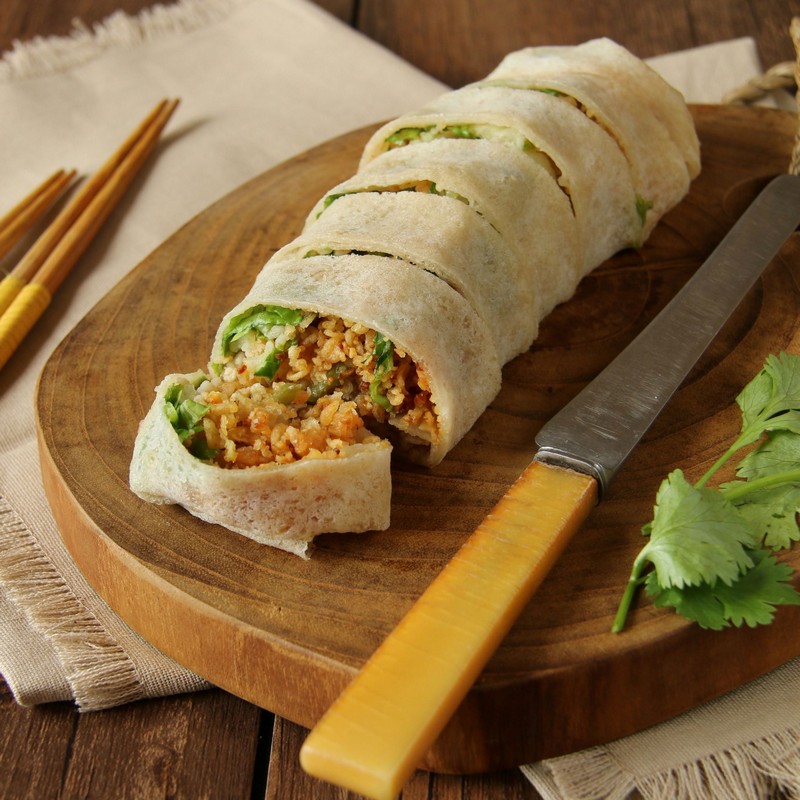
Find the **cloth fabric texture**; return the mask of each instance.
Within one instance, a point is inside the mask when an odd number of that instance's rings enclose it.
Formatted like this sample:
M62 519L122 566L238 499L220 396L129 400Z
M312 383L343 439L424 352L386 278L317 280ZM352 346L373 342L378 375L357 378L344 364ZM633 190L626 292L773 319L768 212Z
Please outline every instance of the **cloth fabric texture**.
M93 29L77 24L71 37L34 40L5 53L0 63L0 213L14 204L56 168L75 166L87 175L95 170L160 97L180 97L182 101L152 162L56 296L46 314L0 374L0 673L23 706L70 699L80 710L97 710L144 698L202 689L209 685L162 654L130 630L92 590L66 553L48 507L40 479L33 409L36 379L53 348L101 297L172 232L224 194L272 166L338 134L414 109L446 88L304 0L185 0L167 8L155 7L134 18L118 13ZM638 792L647 798L764 797L777 784L800 793L800 708L795 700L800 690L800 663L795 662L703 708L619 742L522 768L545 799L628 797ZM743 39L654 59L651 63L693 102L713 102L761 71L753 40ZM26 240L0 264L6 270L31 242Z

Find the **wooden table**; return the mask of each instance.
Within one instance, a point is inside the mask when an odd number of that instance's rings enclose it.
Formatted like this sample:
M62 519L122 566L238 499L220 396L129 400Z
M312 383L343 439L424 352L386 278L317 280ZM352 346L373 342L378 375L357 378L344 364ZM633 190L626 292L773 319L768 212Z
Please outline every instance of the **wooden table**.
M0 797L185 798L353 798L350 794L308 778L298 767L298 752L306 731L220 690L136 703L104 712L80 715L67 703L26 710L17 706L6 688L0 683ZM505 52L528 44L575 43L600 35L610 36L643 57L740 36L754 36L764 67L795 58L787 27L792 16L800 14L800 0L681 0L667 5L660 0L639 0L635 5L621 0L583 0L568 4L560 0L440 0L436 3L410 3L399 0L317 0L319 5L430 74L455 87L485 75ZM5 0L0 20L0 50L10 49L14 40L68 32L75 17L90 25L119 8L133 14L154 0ZM417 773L402 794L403 800L459 798L535 798L539 796L517 770L498 774L463 777Z

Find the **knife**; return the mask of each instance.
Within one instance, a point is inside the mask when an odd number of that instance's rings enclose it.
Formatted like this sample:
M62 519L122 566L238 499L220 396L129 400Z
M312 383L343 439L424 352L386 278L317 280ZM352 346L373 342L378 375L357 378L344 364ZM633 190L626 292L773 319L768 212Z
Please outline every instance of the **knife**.
M635 340L579 394L540 429L534 459L312 730L301 749L300 764L309 774L377 800L389 800L396 796L456 709L564 548L605 493L621 466L764 269L800 222L800 177L783 175L770 182L685 286Z

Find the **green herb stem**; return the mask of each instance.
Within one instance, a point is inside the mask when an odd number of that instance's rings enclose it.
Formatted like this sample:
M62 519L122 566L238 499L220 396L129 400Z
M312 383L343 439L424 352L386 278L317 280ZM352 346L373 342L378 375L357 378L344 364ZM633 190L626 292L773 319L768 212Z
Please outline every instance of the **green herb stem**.
M721 490L727 501L734 502L745 497L749 494L758 491L788 484L796 484L800 483L800 469L796 469L772 474L746 481L739 482L729 487L726 487Z
M647 559L643 549L634 561L631 573L617 610L611 629L613 633L619 633L624 629L626 620L636 591L645 579L642 574Z
M702 488L713 476L729 459L739 447L738 439L723 455L719 457L701 478L694 484L695 488Z

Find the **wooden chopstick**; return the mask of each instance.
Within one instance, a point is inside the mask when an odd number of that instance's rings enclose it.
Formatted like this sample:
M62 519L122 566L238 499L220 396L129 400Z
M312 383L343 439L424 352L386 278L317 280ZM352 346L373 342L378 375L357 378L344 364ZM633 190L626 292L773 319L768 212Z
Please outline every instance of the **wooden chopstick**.
M19 240L47 210L77 174L75 169L68 171L61 169L54 173L8 212L0 220L0 258L4 257Z
M17 282L18 292L0 318L0 369L5 364L49 304L53 295L92 240L155 146L162 131L178 104L178 100L162 100L80 190L37 241L8 277Z

